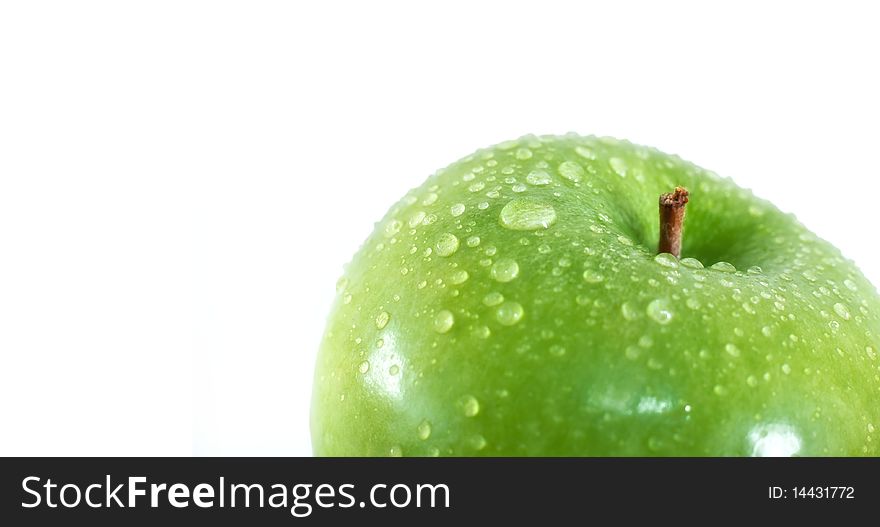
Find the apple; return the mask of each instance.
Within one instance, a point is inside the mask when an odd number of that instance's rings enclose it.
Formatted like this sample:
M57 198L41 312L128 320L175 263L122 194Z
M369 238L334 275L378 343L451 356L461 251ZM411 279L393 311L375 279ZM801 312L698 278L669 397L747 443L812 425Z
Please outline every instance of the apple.
M674 156L621 140L573 135L528 137L481 150L434 174L390 209L351 261L339 283L316 365L311 420L314 453L323 456L870 456L880 455L880 297L854 264L788 214L725 179ZM682 258L658 250L662 217L676 229ZM664 198L677 206L665 211L657 198L680 186L688 190Z

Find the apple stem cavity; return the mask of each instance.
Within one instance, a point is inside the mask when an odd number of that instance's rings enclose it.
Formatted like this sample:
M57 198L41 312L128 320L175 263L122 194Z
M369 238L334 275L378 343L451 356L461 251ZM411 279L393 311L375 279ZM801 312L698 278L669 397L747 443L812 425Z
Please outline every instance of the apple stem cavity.
M674 191L660 195L659 202L660 234L658 248L658 253L669 253L680 259L681 252L682 230L685 212L685 206L689 200L689 193L684 187L676 187Z

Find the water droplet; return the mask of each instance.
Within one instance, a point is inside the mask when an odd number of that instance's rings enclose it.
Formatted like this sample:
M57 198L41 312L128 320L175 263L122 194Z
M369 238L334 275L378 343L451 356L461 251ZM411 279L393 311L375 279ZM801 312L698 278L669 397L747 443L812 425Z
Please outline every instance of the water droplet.
M343 304L350 304L352 300L352 295L347 293L343 297Z
M517 302L507 301L497 307L496 312L496 318L501 325L511 326L520 321L523 316L524 312L522 305Z
M551 355L558 357L565 355L566 351L566 350L563 346L559 345L551 345L548 350Z
M545 243L546 244L541 244L538 248L538 252L541 254L547 254L551 251L551 247Z
M673 317L673 312L667 299L655 299L649 303L646 309L647 315L656 322L663 324L668 324Z
M411 227L415 227L421 223L424 219L426 215L424 211L417 211L408 221L408 225Z
M654 261L662 266L675 269L679 267L679 263L675 256L669 253L659 253L654 257Z
M625 301L621 306L621 312L624 318L629 321L635 320L638 316L638 313L631 303Z
M726 394L726 390L724 386L720 385L716 385L713 387L713 391L715 394L720 396Z
M563 178L576 183L581 181L584 175L584 169L577 163L573 161L565 161L558 166L558 172Z
M485 183L481 181L479 181L472 184L468 187L468 190L473 193L479 192L485 188Z
M375 322L377 329L383 329L388 323L390 319L390 313L383 311L376 318Z
M511 187L511 190L515 193L521 193L526 191L527 189L526 185L525 185L521 183L517 183Z
M505 205L500 213L500 221L503 226L509 229L516 230L528 230L547 229L555 223L556 219L556 212L552 205L538 200L524 197L514 199Z
M641 351L638 347L634 346L628 346L625 350L625 357L631 360L635 360L641 355Z
M477 338L485 339L491 336L491 331L489 327L484 325L474 328L473 333Z
M639 339L638 341L638 345L646 349L651 347L653 344L653 340L650 336L646 335L642 335Z
M465 416L468 417L473 417L477 415L480 411L480 404L478 400L471 395L467 395L462 398L460 402Z
M589 304L590 304L590 298L588 295L584 294L580 294L576 296L576 302L578 305L585 306Z
M509 282L517 277L519 273L519 266L516 261L508 258L501 258L492 265L490 272L492 278L499 282L505 283Z
M597 283L601 282L605 279L601 274L593 270L589 269L584 271L583 276L584 281L588 283Z
M734 357L738 357L742 354L741 353L740 349L733 343L729 343L725 345L725 351L730 355Z
M527 148L524 147L517 149L515 153L515 157L520 160L525 160L530 159L533 155L532 151Z
M803 277L812 282L817 280L818 278L816 274L813 270L809 269L806 270L801 273Z
M358 369L358 370L361 374L365 374L369 371L370 367L370 363L368 361L364 361L359 364Z
M388 454L391 457L402 457L403 454L400 446L395 445L395 446L390 447Z
M768 326L763 326L761 330L762 334L766 337L770 337L772 334L772 329Z
M504 301L504 297L501 293L497 292L491 292L486 294L483 300L484 305L491 307L496 306L500 304Z
M402 226L402 222L395 219L388 223L385 227L385 237L391 237L397 234L401 230Z
M582 146L580 145L575 147L575 152L579 155L587 159L591 160L595 160L597 157L595 151L587 146Z
M617 157L613 157L609 159L609 164L614 172L621 177L625 177L627 175L628 167L627 163L622 159Z
M453 217L457 217L461 215L465 212L466 208L465 204L460 203L456 203L450 207L450 212Z
M437 255L444 257L448 257L455 253L459 247L459 239L454 234L448 233L443 233L438 239L436 243Z
M700 301L697 299L693 297L689 297L685 302L686 306L691 309L695 310L700 309L701 305Z
M840 303L836 303L832 306L836 314L845 320L848 320L852 317L848 309L844 304Z
M419 439L423 440L427 440L430 436L432 431L431 424L427 419L421 421L417 428L417 432Z
M781 367L782 372L787 375L791 373L792 369L790 365L786 363L783 363Z
M682 258L679 263L683 266L694 269L700 269L704 268L703 264L698 260L694 258Z
M494 256L497 252L497 247L496 247L492 245L489 245L485 247L484 252L487 256Z
M399 366L395 364L396 365L391 365L388 371L388 373L392 376L394 376L398 374L400 370Z
M466 241L467 246L472 248L475 247L479 246L481 240L479 236L470 236Z
M711 269L722 272L729 273L734 273L736 270L735 266L727 262L719 261L710 266L710 270Z
M745 271L749 274L756 275L761 274L763 273L763 269L759 266L751 266Z
M529 184L537 186L541 186L549 184L552 180L550 175L546 171L542 170L533 170L526 176L526 180Z
M450 277L450 282L455 285L459 285L465 282L469 279L469 273L465 270L461 269L454 272Z
M477 450L483 450L487 445L487 441L481 434L476 434L469 439L469 442L472 447Z
M853 291L857 291L857 288L856 283L849 279L845 279L843 282L845 286L849 289Z
M441 333L447 333L454 325L454 314L448 310L441 310L435 315L433 322L433 327L436 332Z

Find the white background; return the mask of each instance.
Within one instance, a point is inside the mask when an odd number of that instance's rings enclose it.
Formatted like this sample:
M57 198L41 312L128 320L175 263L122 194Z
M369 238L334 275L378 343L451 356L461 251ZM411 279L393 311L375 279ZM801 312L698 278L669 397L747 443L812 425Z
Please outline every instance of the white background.
M308 411L314 357L340 269L389 206L433 171L480 147L528 133L592 133L622 137L670 151L733 179L790 212L857 262L875 284L880 283L880 251L877 236L880 121L880 32L870 3L752 2L558 2L544 0L528 2L219 2L7 2L0 11L0 455L309 455Z

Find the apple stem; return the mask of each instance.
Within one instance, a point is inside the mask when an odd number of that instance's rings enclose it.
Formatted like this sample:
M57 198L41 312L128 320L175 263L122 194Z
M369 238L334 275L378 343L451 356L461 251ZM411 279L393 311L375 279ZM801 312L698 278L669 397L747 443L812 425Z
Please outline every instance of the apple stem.
M673 192L660 195L659 202L660 231L658 253L670 253L679 259L681 252L682 230L686 204L689 200L689 193L684 187L676 187Z

